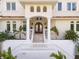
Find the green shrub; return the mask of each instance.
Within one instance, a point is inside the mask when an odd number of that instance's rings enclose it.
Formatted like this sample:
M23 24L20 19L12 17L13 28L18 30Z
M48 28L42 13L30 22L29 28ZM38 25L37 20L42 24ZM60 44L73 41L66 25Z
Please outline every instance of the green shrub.
M4 59L17 59L12 55L11 48L9 47L7 52L4 51L0 53L0 56Z
M5 40L14 39L15 39L15 37L11 35L8 34L10 33L5 32L1 32L0 35L0 42Z
M67 32L66 30L65 39L73 40L74 41L78 40L79 37L76 32L72 30L68 30Z

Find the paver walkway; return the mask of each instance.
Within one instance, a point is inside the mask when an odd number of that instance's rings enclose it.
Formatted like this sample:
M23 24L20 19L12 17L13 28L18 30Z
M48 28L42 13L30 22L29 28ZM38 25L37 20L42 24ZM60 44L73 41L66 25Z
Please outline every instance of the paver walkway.
M40 43L44 42L44 39L43 34L34 34L33 42L36 43Z

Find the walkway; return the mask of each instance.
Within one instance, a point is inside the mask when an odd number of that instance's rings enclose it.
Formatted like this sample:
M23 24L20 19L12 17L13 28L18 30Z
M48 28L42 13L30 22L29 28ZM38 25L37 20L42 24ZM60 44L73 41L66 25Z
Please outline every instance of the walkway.
M44 39L43 34L34 34L34 37L33 42L36 43L40 43L44 42Z

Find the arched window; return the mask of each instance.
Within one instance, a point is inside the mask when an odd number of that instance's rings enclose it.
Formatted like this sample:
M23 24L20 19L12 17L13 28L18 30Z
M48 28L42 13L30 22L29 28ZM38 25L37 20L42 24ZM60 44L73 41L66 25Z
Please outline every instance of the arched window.
M41 10L39 6L37 8L37 12L40 12Z
M32 5L30 8L31 13L32 12L34 12L34 7Z
M26 31L26 21L23 21L23 31Z
M13 32L17 31L16 30L16 21L13 21Z
M76 31L79 31L79 21L77 21L76 24Z
M47 12L47 7L45 5L43 8L43 12Z
M7 21L7 31L10 31L10 21Z
M72 30L74 30L74 23L75 22L71 21L70 28Z

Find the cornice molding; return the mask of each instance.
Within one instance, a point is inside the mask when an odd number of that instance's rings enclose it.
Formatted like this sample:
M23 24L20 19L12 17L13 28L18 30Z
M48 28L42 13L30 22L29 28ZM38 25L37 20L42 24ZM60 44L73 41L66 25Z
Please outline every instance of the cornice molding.
M2 20L11 19L11 20L14 19L18 20L16 19L20 20L18 19L22 20L20 19L25 19L25 16L0 16L1 21ZM53 16L52 19L79 19L79 16Z

